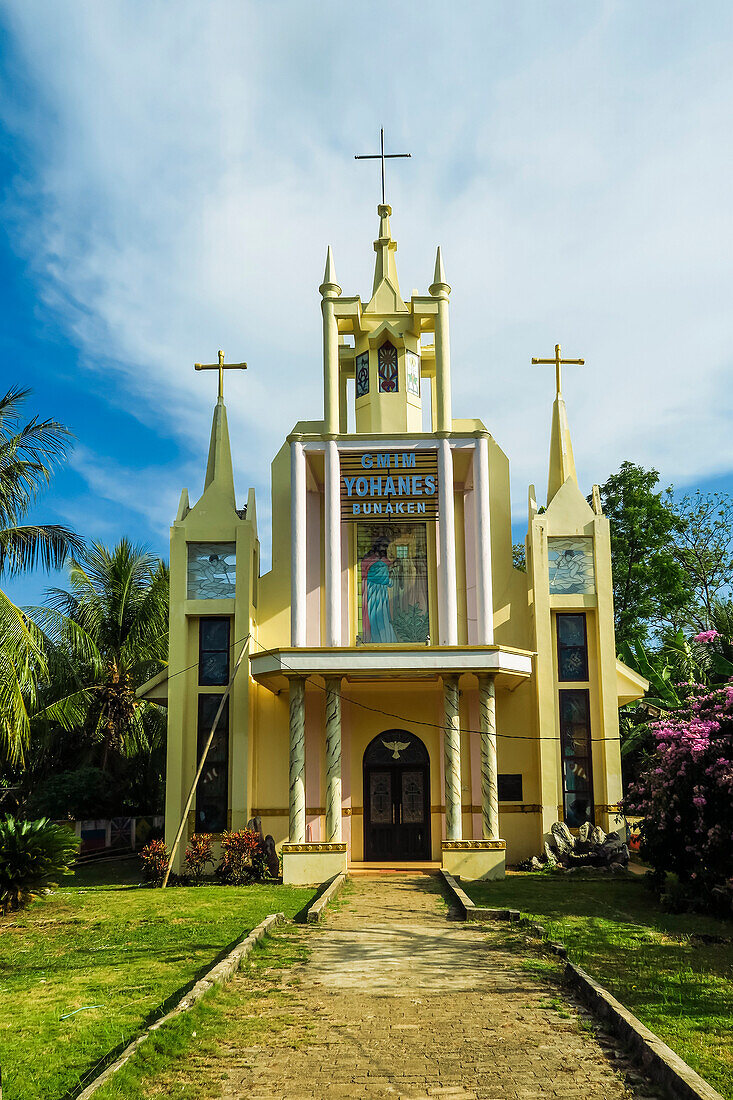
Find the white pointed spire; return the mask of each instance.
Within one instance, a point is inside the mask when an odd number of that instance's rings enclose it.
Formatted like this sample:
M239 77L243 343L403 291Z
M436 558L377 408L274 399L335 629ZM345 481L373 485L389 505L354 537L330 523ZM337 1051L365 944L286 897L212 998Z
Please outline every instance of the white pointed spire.
M429 293L434 297L438 297L442 294L449 294L451 289L446 280L443 263L441 247L437 247L433 282L429 289Z
M327 249L327 255L323 282L319 288L322 297L337 297L341 295L342 291L336 280L335 267L332 250L330 244Z

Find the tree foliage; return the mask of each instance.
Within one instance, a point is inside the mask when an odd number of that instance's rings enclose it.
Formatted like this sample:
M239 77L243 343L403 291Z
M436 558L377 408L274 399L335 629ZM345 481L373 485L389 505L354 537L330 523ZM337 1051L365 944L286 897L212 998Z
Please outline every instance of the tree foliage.
M68 529L58 525L25 525L21 522L41 491L48 485L56 468L65 460L70 441L69 431L56 421L32 419L23 426L21 419L22 406L30 391L13 388L0 397L0 576L13 576L37 566L49 569L59 567L70 551L81 551L82 541ZM30 715L36 703L37 681L48 676L41 632L32 620L0 590L0 754L10 766L22 762L30 734Z
M674 551L675 540L682 534L683 522L657 488L659 477L657 470L648 470L627 461L600 488L603 511L610 521L616 639L618 646L647 638L663 623L679 623L692 598L692 586L689 576Z
M685 572L692 589L692 597L688 606L688 620L702 630L711 628L716 611L723 603L733 581L733 498L723 493L705 493L699 491L676 500L674 510L680 521L673 548L673 555Z
M0 575L12 576L40 565L46 569L61 568L70 550L79 553L83 548L81 540L69 529L60 525L25 525L21 522L42 490L48 485L56 468L65 461L71 439L69 430L54 420L39 421L36 416L22 426L21 421L22 406L30 391L13 388L0 398Z
M95 762L105 771L113 759L149 752L163 739L165 723L158 705L137 699L134 690L162 668L167 658L168 607L168 569L152 554L124 539L111 551L98 542L70 562L69 590L51 589L47 607L34 609L34 619L44 631L51 675L48 697L37 718L67 731L77 730L98 750Z

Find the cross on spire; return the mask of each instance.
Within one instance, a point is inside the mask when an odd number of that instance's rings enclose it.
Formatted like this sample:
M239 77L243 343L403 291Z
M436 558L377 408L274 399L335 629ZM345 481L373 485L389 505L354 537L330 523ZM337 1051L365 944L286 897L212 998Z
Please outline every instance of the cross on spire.
M224 364L224 351L218 350L218 363L210 364L195 363L194 366L196 371L205 370L218 370L219 374L218 397L218 401L223 402L223 373L225 369L247 369L247 363Z
M561 358L561 347L558 343L555 347L555 355L553 359L532 358L531 363L544 365L549 364L554 364L556 368L556 396L561 398L561 365L584 365L584 359L565 359Z
M392 159L411 158L411 153L395 154L385 154L384 149L384 131L382 127L380 130L380 154L356 155L354 159L376 159L381 160L382 205L386 205L385 192L385 159Z

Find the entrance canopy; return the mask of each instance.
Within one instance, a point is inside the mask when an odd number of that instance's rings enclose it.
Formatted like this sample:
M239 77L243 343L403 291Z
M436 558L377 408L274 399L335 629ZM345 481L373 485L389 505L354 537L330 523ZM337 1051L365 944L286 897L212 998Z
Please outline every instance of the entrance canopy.
M418 646L383 645L378 647L328 648L291 647L274 649L251 657L251 676L274 693L284 689L290 676L326 677L342 676L349 679L432 680L441 675L495 673L497 686L513 688L531 676L533 653L502 646Z

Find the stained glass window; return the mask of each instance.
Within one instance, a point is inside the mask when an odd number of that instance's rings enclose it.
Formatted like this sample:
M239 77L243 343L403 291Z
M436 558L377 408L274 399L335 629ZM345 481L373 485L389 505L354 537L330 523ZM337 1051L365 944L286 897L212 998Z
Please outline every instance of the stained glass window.
M593 552L593 539L588 537L549 537L548 543L550 594L578 594L593 593L595 588Z
M235 594L235 543L189 543L188 548L188 599L216 599L233 598Z
M378 366L379 392L392 393L398 391L398 356L397 349L388 340L378 349Z
M419 358L415 353L408 351L406 354L406 384L407 392L420 397L420 363Z
M228 794L228 763L229 721L227 700L222 711L197 789L196 808L196 832L220 833L227 828ZM200 694L198 702L198 760L208 739L222 696L218 694Z
M229 678L230 619L226 618L201 618L199 622L199 684L207 686L227 685Z
M593 822L589 693L587 689L562 689L559 693L564 815L566 824L572 827L578 827L587 821Z
M369 392L369 353L366 352L356 356L355 362L356 396L358 398L365 395Z
M588 681L588 662L586 624L586 616L582 613L575 614L563 613L557 615L558 671L558 678L562 681Z
M427 562L427 526L423 524L390 524L368 523L357 526L357 584L358 618L361 641L366 644L426 643L429 635L428 575Z

